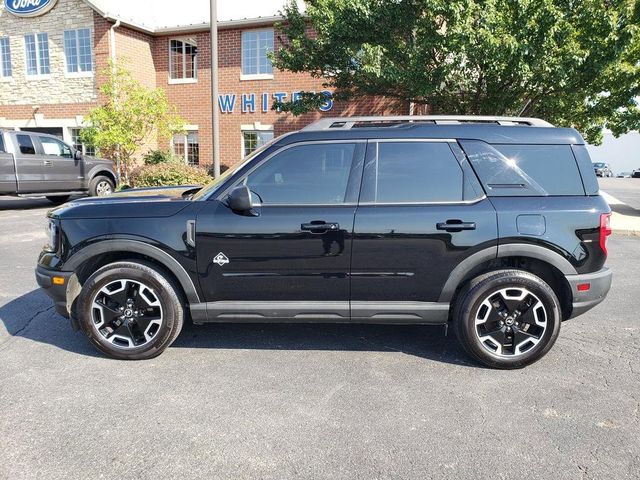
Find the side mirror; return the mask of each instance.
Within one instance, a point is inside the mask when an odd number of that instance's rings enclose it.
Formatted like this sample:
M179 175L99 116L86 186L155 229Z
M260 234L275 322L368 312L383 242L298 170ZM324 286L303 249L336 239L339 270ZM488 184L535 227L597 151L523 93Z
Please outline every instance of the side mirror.
M82 160L82 154L79 150L75 150L73 156L75 160Z
M246 185L241 185L234 188L230 193L228 197L228 204L231 209L238 212L249 212L253 207L250 190Z

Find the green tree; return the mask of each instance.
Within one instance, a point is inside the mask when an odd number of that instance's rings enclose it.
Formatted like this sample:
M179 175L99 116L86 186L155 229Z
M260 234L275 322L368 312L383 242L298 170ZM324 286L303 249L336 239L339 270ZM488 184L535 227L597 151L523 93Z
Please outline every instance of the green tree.
M295 2L288 3L284 10L285 21L278 26L283 44L272 56L277 68L297 72L309 72L315 77L324 79L325 87L333 89L336 100L372 95L395 99L401 106L426 105L432 114L537 115L558 125L575 126L590 142L599 143L605 126L617 134L640 128L640 114L637 98L640 93L640 3L635 0L306 0L306 13L301 13ZM323 95L306 92L298 103L282 102L273 107L299 114L319 106L324 100Z
M176 108L169 104L164 91L158 88L150 89L143 86L121 65L111 64L105 72L108 80L99 88L105 100L104 104L91 110L85 120L86 127L80 135L83 142L94 146L100 151L101 155L115 160L119 166L119 174L127 183L131 167L134 162L136 152L156 134L159 138L168 138L173 134L183 131L185 123L176 112Z

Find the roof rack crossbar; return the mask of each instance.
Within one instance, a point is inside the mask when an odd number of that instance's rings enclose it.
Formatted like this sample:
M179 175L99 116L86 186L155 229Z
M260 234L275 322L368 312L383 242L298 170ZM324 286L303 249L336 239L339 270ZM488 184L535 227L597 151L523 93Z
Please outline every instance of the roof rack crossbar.
M441 115L406 116L377 116L343 117L323 118L308 125L301 130L306 131L316 131L334 129L351 129L355 124L378 123L409 123L432 122L436 124L459 123L494 123L500 125L524 125L534 127L552 127L555 126L541 119L528 117L487 116Z

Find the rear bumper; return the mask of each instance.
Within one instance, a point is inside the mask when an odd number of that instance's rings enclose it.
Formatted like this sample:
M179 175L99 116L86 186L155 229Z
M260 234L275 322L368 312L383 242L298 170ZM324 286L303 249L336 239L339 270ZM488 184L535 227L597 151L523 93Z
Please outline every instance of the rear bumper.
M586 312L594 307L604 300L611 287L612 273L610 269L606 267L594 273L575 275L567 275L566 277L571 289L573 295L572 312L569 318L573 318ZM578 284L590 284L589 290L584 291L578 291Z
M50 270L38 265L35 274L37 283L54 302L56 312L69 319L69 313L67 307L67 286L69 282L69 278L73 275L73 272L67 272L54 270ZM53 276L64 278L64 283L60 285L53 283Z

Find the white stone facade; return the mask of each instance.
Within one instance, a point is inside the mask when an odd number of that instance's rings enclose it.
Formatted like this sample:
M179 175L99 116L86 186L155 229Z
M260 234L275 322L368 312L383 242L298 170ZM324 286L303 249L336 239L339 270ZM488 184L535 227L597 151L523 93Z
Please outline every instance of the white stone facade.
M57 4L46 14L30 18L18 17L5 10L4 1L0 5L0 37L10 37L12 76L8 78L0 78L0 105L25 105L79 103L96 101L97 95L95 74L86 74L80 75L66 73L63 37L65 30L73 30L81 28L90 28L92 41L94 36L93 10L83 0L58 0ZM48 33L50 74L44 78L30 77L26 75L25 35L35 33ZM95 52L92 44L93 67L95 71Z

